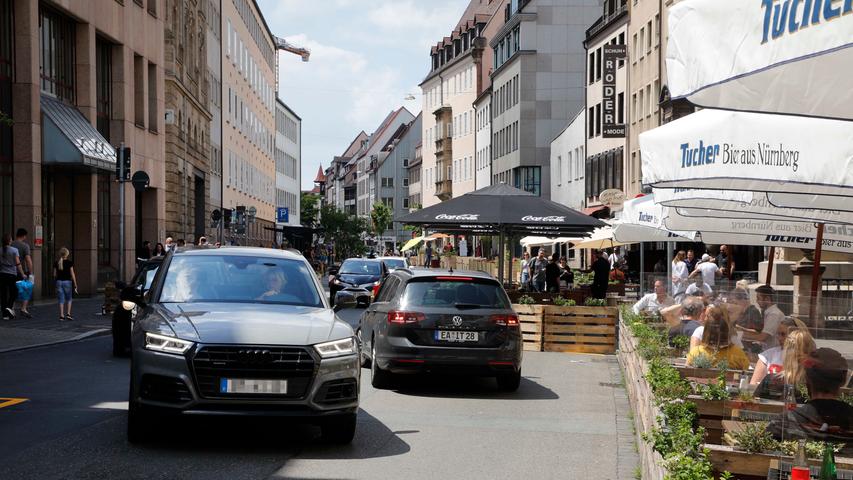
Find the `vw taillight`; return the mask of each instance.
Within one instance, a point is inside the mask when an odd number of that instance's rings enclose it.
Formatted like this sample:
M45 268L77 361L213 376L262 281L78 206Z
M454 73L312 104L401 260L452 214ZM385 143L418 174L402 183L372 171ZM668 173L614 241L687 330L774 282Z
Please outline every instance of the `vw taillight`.
M513 314L495 314L490 317L492 322L500 326L519 326L519 321L517 315Z
M394 311L389 311L387 319L388 323L400 325L405 324L412 324L417 323L425 319L425 314L418 312Z

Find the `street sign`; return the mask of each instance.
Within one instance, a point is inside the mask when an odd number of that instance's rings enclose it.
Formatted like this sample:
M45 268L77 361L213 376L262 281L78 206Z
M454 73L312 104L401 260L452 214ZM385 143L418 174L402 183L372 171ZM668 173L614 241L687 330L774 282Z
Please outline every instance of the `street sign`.
M148 187L150 183L150 179L148 174L143 171L136 171L132 177L131 182L135 191L140 192L144 192Z
M624 105L620 107L617 105L616 82L616 73L618 66L618 62L625 58L627 54L627 46L621 45L604 45L603 50L602 101L602 121L603 125L602 138L621 138L625 136L626 130L624 123L619 123L618 108L624 109Z
M611 208L620 206L625 202L626 196L624 192L618 189L609 189L602 191L599 195L599 200L601 204Z
M289 207L278 207L277 210L276 221L279 223L289 223Z

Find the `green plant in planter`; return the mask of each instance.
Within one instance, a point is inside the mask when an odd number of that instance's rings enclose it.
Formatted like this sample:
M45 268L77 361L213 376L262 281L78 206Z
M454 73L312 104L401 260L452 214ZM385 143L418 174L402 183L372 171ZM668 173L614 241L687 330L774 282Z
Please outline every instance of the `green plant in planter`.
M687 335L677 335L669 341L671 347L678 350L683 351L689 347L690 339Z
M527 295L523 295L518 299L518 303L524 305L530 305L535 304L535 301L531 296Z
M767 430L767 422L754 422L744 424L744 428L740 431L731 433L735 441L737 446L748 453L765 453L775 451L779 449L779 442L774 439L770 431Z
M584 285L590 285L593 283L593 279L594 273L585 273L578 270L573 271L575 282L575 284L579 286Z
M754 402L756 397L755 397L754 393L746 390L741 390L738 394L736 398L738 400L742 402Z
M695 368L705 369L709 369L714 368L713 359L708 356L703 354L699 354L694 357L692 361L692 366Z
M584 305L587 306L606 306L607 304L606 300L604 299L600 299L589 297L588 296L585 300Z
M730 398L730 396L726 388L726 370L722 370L715 381L711 382L707 385L697 385L697 392L706 400L726 400Z
M566 299L559 295L552 299L553 304L556 306L575 306L576 304L575 300L571 299Z
M825 446L825 442L815 441L807 441L805 448L807 458L819 459L823 457ZM778 449L783 454L787 456L795 456L798 449L798 441L794 440L788 440L786 441L779 442ZM835 453L841 452L845 445L844 443L833 444L833 449Z
M852 406L853 406L853 394L848 394L846 393L841 395L840 400Z

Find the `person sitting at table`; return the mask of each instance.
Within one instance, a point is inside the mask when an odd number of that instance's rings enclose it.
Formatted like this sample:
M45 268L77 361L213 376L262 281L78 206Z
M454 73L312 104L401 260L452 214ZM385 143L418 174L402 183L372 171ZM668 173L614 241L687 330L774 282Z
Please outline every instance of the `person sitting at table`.
M853 440L853 406L840 400L841 388L847 380L848 370L847 360L838 352L829 348L819 348L814 351L802 362L805 372L805 379L810 401L787 413L787 419L779 419L769 422L768 429L776 439L803 439L848 444L843 453L852 450L849 446Z
M748 289L737 287L728 294L727 299L728 302L738 306L739 313L737 317L733 319L735 325L748 329L756 331L762 331L764 323L762 315L759 309L750 303L749 294Z
M792 385L797 387L805 385L805 371L802 364L816 348L815 342L807 330L794 328L786 336L784 343L781 365L777 365L765 357L765 361L771 362L768 369L771 373L766 374L756 389L755 396L759 398L783 400L784 385ZM802 403L805 399L797 388L796 395L798 403ZM780 326L780 330L784 327Z
M736 328L743 332L743 339L750 342L760 343L765 350L779 345L775 337L778 326L785 317L784 313L775 305L775 291L770 285L762 285L756 289L757 302L762 312L763 318L763 328L757 331L738 326Z
M704 327L702 339L700 344L691 348L687 356L687 365L692 366L697 357L704 356L711 359L713 366L718 367L723 361L729 370L745 370L749 368L749 362L748 358L742 349L732 343L730 327L727 310L721 306L715 305L710 305L705 309L704 318Z
M633 305L632 309L635 314L648 313L653 314L657 314L661 308L672 306L675 302L674 299L667 294L665 285L660 279L654 282L654 291L644 296L637 302Z
M687 286L685 293L686 296L698 296L702 297L707 300L710 300L713 295L713 291L711 287L703 281L701 277L697 277L697 278L693 280L689 280L690 284Z
M781 373L783 370L783 359L784 361L783 349L784 343L790 331L797 329L798 325L792 317L786 317L782 322L777 329L776 336L780 345L763 351L759 354L750 383L755 385L760 384L764 377L770 373Z
M681 336L691 337L696 329L700 327L704 306L702 300L696 297L686 297L680 305L668 307L661 310L661 315L671 326L668 334L670 341L676 337ZM677 322L673 321L673 315L678 315Z

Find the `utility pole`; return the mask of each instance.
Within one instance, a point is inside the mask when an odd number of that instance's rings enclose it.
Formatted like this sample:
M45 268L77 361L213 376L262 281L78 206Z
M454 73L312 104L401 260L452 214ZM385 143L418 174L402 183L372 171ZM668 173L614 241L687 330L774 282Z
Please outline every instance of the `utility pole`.
M126 147L122 141L116 153L116 179L118 183L119 197L119 262L118 273L120 282L125 280L125 258L126 254L125 249L125 209L125 191L124 184L130 180L131 154L130 148Z

